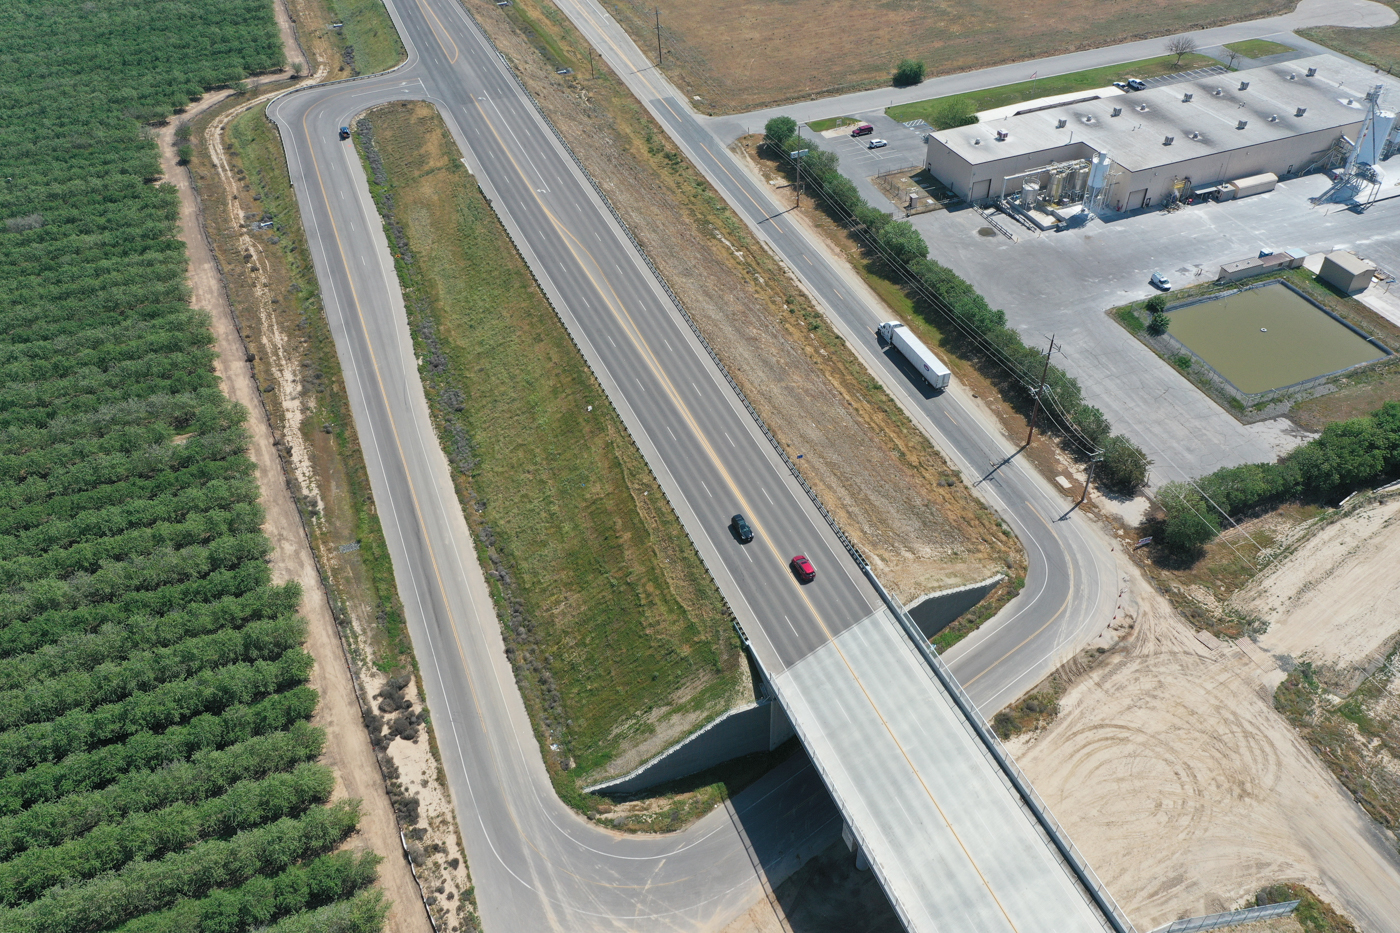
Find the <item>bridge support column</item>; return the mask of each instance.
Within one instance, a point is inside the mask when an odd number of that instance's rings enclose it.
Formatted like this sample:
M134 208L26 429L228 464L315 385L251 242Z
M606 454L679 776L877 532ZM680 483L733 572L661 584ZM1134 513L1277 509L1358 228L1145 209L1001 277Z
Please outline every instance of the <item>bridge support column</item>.
M842 838L849 851L855 853L857 871L867 871L870 867L870 863L849 825L843 821Z

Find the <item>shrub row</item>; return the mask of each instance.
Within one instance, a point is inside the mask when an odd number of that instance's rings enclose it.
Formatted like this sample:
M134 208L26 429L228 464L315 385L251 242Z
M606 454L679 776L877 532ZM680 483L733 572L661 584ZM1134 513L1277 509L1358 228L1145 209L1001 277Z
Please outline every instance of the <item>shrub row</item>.
M810 139L796 136L796 121L781 116L768 122L767 143L786 153L806 148L809 154L794 162L804 180L814 182L823 204L836 219L851 226L862 239L873 259L887 276L904 283L921 316L942 320L946 339L966 356L996 365L1008 378L998 380L1005 395L1025 406L1045 371L1042 409L1055 428L1085 455L1101 450L1105 458L1096 476L1105 486L1128 492L1145 486L1150 462L1139 448L1123 435L1113 435L1110 423L1099 409L1084 403L1078 381L1053 364L1044 370L1045 354L1025 345L1019 334L1007 326L1004 312L992 308L969 283L928 257L929 249L920 232L908 221L897 221L886 211L870 205L850 180L839 172L839 158Z
M1179 556L1191 556L1221 531L1220 511L1234 518L1258 507L1291 500L1325 501L1400 474L1400 402L1391 401L1370 415L1328 424L1321 436L1291 451L1277 463L1256 463L1220 469L1189 484L1175 482L1164 485L1156 496L1166 515L1161 532L1162 545Z

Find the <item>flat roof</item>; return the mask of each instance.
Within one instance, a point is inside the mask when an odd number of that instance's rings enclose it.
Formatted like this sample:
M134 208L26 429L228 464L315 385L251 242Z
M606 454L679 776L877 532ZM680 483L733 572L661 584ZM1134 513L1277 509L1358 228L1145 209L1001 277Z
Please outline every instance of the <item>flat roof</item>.
M1075 144L1085 144L1133 172L1319 131L1340 129L1361 122L1365 115L1365 94L1372 85L1383 84L1388 88L1381 102L1400 103L1400 82L1332 55L1323 54L1145 90L1126 95L1071 104L934 133L932 137L972 164L981 164ZM1008 133L1003 141L996 138L998 130ZM1171 145L1163 144L1166 136L1175 137ZM1307 77L1308 68L1316 68L1316 75Z

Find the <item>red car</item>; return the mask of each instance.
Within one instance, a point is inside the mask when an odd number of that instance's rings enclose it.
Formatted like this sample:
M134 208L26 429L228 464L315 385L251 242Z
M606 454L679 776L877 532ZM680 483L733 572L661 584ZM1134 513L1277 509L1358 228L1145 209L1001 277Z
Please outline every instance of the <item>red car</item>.
M811 562L804 555L797 555L791 559L790 565L800 582L805 583L811 582L815 577L815 570Z

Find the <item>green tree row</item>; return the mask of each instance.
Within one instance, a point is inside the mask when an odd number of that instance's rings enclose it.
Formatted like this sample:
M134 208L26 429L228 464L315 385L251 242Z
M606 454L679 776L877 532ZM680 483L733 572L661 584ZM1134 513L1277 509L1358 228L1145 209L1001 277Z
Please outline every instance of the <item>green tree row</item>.
M159 732L140 732L123 742L110 744L87 752L75 753L58 762L44 762L23 771L0 777L0 814L15 814L39 802L60 800L70 794L84 793L114 783L130 772L166 767L204 751L222 749L254 737L274 734L310 718L317 703L317 693L305 685L252 703L234 706L217 713L200 714L186 723Z
M119 822L101 824L84 835L52 847L33 847L0 864L0 905L11 906L32 900L51 887L74 884L139 860L148 861L188 847L206 839L225 837L285 817L293 817L327 800L335 784L332 772L322 764L304 763L293 770L239 782L222 795L199 803L176 803L162 809L132 814Z
M148 915L119 927L115 933L241 933L265 926L280 918L314 912L299 922L319 924L316 930L378 930L378 922L362 928L344 924L355 916L371 917L379 901L372 893L345 906L335 913L316 910L325 905L350 898L374 882L380 857L371 852L354 853L343 851L317 857L272 876L257 876L239 886L216 891L204 898L183 900L166 910Z
M69 712L51 721L31 724L0 733L0 774L10 775L45 761L57 761L68 755L149 730L165 728L206 712L217 712L234 705L243 704L306 682L312 663L310 656L299 648L289 650L276 660L234 664L212 671L204 671L186 680L178 681L96 709Z
M1277 463L1254 463L1220 469L1189 484L1174 481L1160 488L1156 498L1166 514L1161 533L1162 544L1180 556L1193 556L1222 530L1221 511L1234 518L1259 507L1294 500L1327 501L1400 474L1400 402L1388 402L1370 415L1328 424L1321 436L1291 451Z
M239 884L256 875L278 873L301 860L319 855L335 847L353 831L359 818L356 802L342 801L329 807L314 807L299 818L286 818L239 834L228 840L208 840L159 860L131 862L115 872L78 884L52 889L39 899L17 908L0 909L0 933L84 933L113 926L140 915L169 907L181 898L201 897L216 889Z
M103 664L93 669L77 671L0 693L0 731L51 719L75 710L88 710L151 691L158 686L242 662L272 661L301 644L305 635L305 621L293 613L279 618L259 620L243 628L229 628L183 641L172 646L131 656L123 662Z
M852 182L840 172L838 155L820 148L812 139L797 137L797 123L789 117L775 117L765 127L767 143L786 154L805 148L808 154L791 162L804 181L814 183L822 202L835 218L850 225L861 237L874 261L890 279L905 282L917 310L925 317L943 322L943 334L965 357L980 360L1005 375L998 380L1004 395L1025 406L1044 377L1041 402L1051 423L1084 455L1101 450L1105 457L1097 478L1107 486L1132 492L1146 483L1149 460L1129 439L1113 433L1109 421L1098 408L1085 404L1078 381L1053 364L1045 371L1043 354L1039 349L1027 346L1016 331L1007 326L1004 312L992 309L973 287L950 270L928 258L929 249L920 232L908 221L896 221L888 212L870 205Z
M89 831L99 825L119 820L130 814L154 810L178 803L197 803L221 794L238 782L285 771L318 757L324 745L324 731L299 721L286 730L253 737L223 749L209 749L196 752L190 758L155 769L131 771L100 790L73 793L0 818L0 862L34 847L58 845Z

